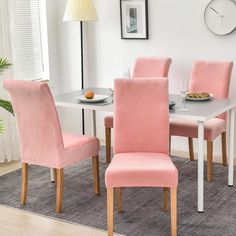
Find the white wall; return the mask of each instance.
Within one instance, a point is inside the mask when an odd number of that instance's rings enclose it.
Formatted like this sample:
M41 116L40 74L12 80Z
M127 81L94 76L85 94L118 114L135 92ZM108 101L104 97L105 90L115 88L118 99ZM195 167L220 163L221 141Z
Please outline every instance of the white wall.
M67 92L77 90L81 88L80 75L80 27L79 22L63 22L63 17L66 4L66 0L47 0L47 13L48 35L49 53L50 75L50 83L53 89L54 94L67 93ZM63 130L69 132L81 132L81 112L78 110L67 108L59 108L58 110Z
M149 22L150 40L124 40L120 39L120 21L119 0L114 0L110 1L104 0L95 0L99 21L95 23L88 24L88 31L90 35L88 39L91 49L88 51L90 60L89 63L90 70L89 77L89 85L95 85L105 87L113 87L113 79L121 76L125 68L131 67L134 61L137 56L170 56L173 60L171 67L169 76L171 93L179 93L181 77L188 78L190 74L192 62L197 59L230 60L236 61L236 32L230 35L221 37L215 35L208 31L204 23L203 15L205 7L209 1L207 0L183 0L179 1L173 0L149 0ZM186 139L175 138L173 142L173 148L186 150L187 144ZM234 69L232 79L230 95L236 98L236 69ZM99 128L98 133L100 138L104 138L103 116L98 117ZM221 150L218 144L219 140L215 146L217 154L220 154Z
M169 76L171 93L179 93L181 78L190 76L192 62L197 59L205 59L232 60L236 62L236 32L230 35L221 37L213 34L209 32L204 24L203 15L204 9L209 0L183 0L179 1L173 0L149 0L149 22L150 40L121 40L120 35L120 19L119 0L94 0L99 18L98 22L88 22L85 26L85 36L86 40L85 49L85 62L87 66L85 78L87 86L113 87L113 79L122 76L124 69L131 66L137 56L170 56L173 60L171 67ZM80 61L79 54L79 25L77 29L74 23L63 23L61 22L66 0L57 1L51 0L57 7L57 38L56 42L58 49L58 78L60 82L60 91L64 91L75 90L78 86L77 79L80 75L79 66ZM103 114L99 114L97 119L98 129L98 136L104 140ZM173 148L186 150L186 139L174 139ZM236 70L234 68L231 86L230 95L236 98ZM75 121L77 130L79 130L78 121L74 113L70 120L70 129L72 129ZM215 146L217 154L221 153L218 143Z
M57 10L55 10L55 8L57 0L51 0L46 2L47 28L48 26L47 32L48 30L48 46L49 56L50 84L52 91L56 94L58 93L59 87L59 82L58 77L59 73L58 68L59 68L58 51L58 41L57 43L58 37L58 27Z

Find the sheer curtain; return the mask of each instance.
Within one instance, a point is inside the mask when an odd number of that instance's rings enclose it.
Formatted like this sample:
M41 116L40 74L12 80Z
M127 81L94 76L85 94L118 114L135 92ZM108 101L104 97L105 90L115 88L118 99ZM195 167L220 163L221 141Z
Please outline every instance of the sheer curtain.
M3 119L4 125L5 130L3 134L0 134L0 162L10 161L15 160L19 160L20 155L19 154L19 147L18 136L15 123L15 119L11 114L0 108L0 115ZM13 16L11 12L11 6L12 2L8 0L0 0L0 57L4 57L8 58L12 63L13 59L13 51L14 51L12 43L12 39L11 34L12 29L10 26ZM4 99L9 99L8 95L4 89L3 90L2 81L5 79L9 79L14 78L13 70L10 69L0 75L0 97Z
M46 0L0 0L0 57L5 57L13 64L11 68L0 76L0 97L8 100L8 96L2 86L2 79L20 79L22 80L49 79L49 68L48 55L46 13ZM0 108L0 116L2 116L4 120L5 132L0 135L0 162L15 160L19 160L19 144L14 117L4 110Z

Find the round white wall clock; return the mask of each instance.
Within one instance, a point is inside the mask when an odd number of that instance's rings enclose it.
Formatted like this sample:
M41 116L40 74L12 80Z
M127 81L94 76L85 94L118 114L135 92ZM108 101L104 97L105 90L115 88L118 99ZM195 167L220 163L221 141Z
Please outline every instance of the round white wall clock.
M218 35L226 35L231 33L236 30L236 0L211 0L207 6L206 6L204 14L204 20L207 27L210 31Z

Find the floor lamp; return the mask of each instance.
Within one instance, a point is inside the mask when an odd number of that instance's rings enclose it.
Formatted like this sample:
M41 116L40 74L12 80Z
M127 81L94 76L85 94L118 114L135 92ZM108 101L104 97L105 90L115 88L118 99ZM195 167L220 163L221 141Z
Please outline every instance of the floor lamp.
M67 0L66 8L65 11L63 21L79 21L80 23L80 27L81 47L81 88L84 89L84 74L83 53L83 22L86 21L92 21L97 20L97 16L95 7L92 0ZM84 135L85 133L84 110L85 109L82 109L82 131Z

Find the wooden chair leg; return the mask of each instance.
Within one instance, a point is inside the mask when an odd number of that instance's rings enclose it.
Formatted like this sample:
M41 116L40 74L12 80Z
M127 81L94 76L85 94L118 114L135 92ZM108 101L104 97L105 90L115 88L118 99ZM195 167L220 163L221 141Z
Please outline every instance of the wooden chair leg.
M119 213L123 212L122 211L122 201L121 192L121 188L117 188L115 189L116 191L117 205L118 214Z
M223 132L221 136L222 144L222 158L223 166L227 166L227 156L226 141L226 132Z
M171 189L170 187L171 203L171 236L176 236L177 234L177 189L176 187L172 187Z
M114 193L113 188L107 188L107 224L108 232L108 236L113 236L113 209L114 205L113 207L114 201L113 203Z
M210 183L213 179L212 172L212 165L213 149L213 142L211 141L207 141L207 179Z
M193 161L194 161L194 153L193 142L193 138L189 137L188 136L188 140L189 152L190 160Z
M64 181L64 169L56 169L57 174L56 175L56 213L61 213L62 211L62 199L63 195Z
M99 173L99 157L97 156L93 156L95 157L92 157L93 174L94 184L94 190L95 194L98 194L96 195L100 194L100 188Z
M169 135L169 155L171 155L171 135Z
M106 142L106 163L110 163L111 161L111 128L105 128L105 132L106 138L105 136Z
M21 204L24 205L26 204L27 197L28 183L28 163L22 163L22 179L21 194Z
M169 211L168 206L168 202L169 188L168 187L164 187L163 190L163 210L165 211Z

